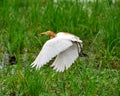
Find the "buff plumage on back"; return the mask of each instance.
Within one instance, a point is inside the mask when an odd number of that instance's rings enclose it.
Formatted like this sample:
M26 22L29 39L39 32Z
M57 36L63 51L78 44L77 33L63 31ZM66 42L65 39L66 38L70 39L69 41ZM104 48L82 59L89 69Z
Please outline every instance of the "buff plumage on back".
M58 37L51 39L46 42L41 51L35 60L32 64L32 66L37 68L37 69L41 67L48 62L54 57L60 53L61 52L65 50L71 46L72 46L72 42L71 42L68 40L64 40Z

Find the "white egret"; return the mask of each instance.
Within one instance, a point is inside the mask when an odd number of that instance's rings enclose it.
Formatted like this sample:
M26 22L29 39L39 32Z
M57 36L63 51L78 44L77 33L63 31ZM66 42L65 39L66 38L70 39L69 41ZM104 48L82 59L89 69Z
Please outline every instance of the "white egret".
M39 69L40 68L47 63L53 58L56 57L56 58L51 66L55 70L58 72L62 72L66 69L67 69L72 65L79 55L83 46L82 41L79 39L80 38L72 34L64 32L60 32L56 34L55 33L51 31L47 31L47 32L40 33L43 34L50 36L51 39L46 42L38 55L34 61L31 65L33 66L31 67L36 67L36 69Z

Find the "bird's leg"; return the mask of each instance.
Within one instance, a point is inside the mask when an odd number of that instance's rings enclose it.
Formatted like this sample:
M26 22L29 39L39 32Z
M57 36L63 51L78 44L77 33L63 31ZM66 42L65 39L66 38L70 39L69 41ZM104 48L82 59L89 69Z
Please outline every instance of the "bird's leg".
M88 57L88 55L87 54L83 52L82 47L80 43L81 42L77 42L78 46L79 44L78 49L80 46L81 51L81 53L79 49L78 53L79 51L79 56L82 57Z
M84 57L88 57L88 55L82 51L81 52L79 55L79 56Z
M74 41L74 42L77 46L79 56L82 57L88 57L88 55L87 54L83 52L82 47L80 43L81 42L78 42Z

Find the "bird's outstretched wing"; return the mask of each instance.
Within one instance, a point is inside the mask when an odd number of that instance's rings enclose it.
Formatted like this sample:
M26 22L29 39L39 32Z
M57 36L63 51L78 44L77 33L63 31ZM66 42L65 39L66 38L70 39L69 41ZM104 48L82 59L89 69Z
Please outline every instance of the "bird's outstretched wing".
M69 40L68 40L61 38L57 37L52 39L51 39L47 41L44 45L42 49L35 60L31 65L33 66L31 67L36 67L37 70L39 68L48 62L54 57L60 53L61 52L67 49L74 44Z
M79 55L78 51L77 47L78 48L76 44L74 44L66 50L60 53L56 58L54 62L51 66L55 68L53 69L59 72L63 72L64 70L69 68L72 64L72 62L73 64L75 60ZM80 52L81 50L82 49L79 50Z

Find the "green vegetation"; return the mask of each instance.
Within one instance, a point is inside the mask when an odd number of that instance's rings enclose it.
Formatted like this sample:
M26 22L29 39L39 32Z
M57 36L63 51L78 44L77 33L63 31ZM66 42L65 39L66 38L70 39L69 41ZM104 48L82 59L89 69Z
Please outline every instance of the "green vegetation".
M0 96L120 96L120 2L112 3L111 0L103 0L102 2L98 2L99 0L95 2L81 3L76 0L74 2L69 0L64 0L64 2L60 0L56 3L51 0L0 0ZM67 70L63 73L58 73L53 70L48 65L52 63L52 61L47 65L43 67L38 71L37 71L29 66L38 54L46 40L50 39L45 36L41 36L39 33L43 31L48 31L46 30L51 30L55 32L63 31L72 33L80 37L83 41L84 47L84 51L90 56L86 58L78 58L69 70ZM10 57L15 57L17 60L17 64L10 64Z

